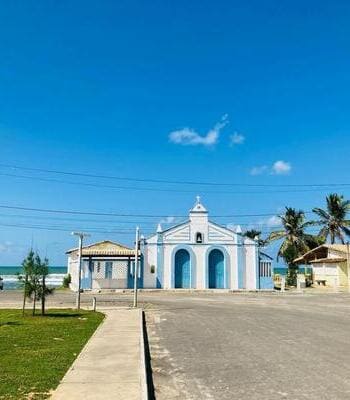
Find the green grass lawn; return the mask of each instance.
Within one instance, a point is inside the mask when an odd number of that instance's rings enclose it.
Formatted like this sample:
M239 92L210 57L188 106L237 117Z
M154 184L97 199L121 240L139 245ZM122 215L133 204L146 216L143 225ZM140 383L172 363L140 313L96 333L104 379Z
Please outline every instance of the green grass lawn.
M104 318L103 314L85 311L63 310L48 310L46 317L37 316L33 317L28 314L23 318L20 310L0 310L0 399L44 399L48 397L50 390L55 389L65 373L90 337Z

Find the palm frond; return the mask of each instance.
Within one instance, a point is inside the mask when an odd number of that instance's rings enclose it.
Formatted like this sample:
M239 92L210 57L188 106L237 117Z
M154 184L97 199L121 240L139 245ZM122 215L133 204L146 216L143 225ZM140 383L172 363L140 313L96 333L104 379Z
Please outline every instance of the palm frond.
M319 216L324 219L327 220L330 218L330 215L324 210L320 208L313 208L313 210L312 211Z
M282 230L279 231L271 232L267 239L268 242L270 242L282 239L285 237L286 237L286 232Z
M323 221L319 221L313 220L312 221L308 221L302 224L301 228L303 229L309 227L314 226L318 226L323 223L321 222Z

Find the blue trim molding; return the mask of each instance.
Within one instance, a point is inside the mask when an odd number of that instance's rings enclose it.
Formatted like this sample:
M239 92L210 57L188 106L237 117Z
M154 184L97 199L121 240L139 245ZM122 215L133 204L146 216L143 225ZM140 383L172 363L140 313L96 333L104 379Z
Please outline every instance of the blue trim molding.
M157 273L156 278L156 287L159 288L164 288L164 251L162 234L160 233L159 232L157 239L157 264L156 269Z
M238 289L245 289L245 259L244 248L243 239L241 235L237 235L237 259L238 279Z
M171 263L170 274L171 272L170 288L174 288L175 286L175 255L177 251L182 249L187 250L190 255L190 264L191 278L191 282L190 287L192 288L196 288L197 273L196 258L195 254L192 249L190 245L182 244L175 247L172 252L171 259Z
M229 289L231 285L231 266L229 253L228 253L226 248L222 246L218 245L213 245L209 247L208 247L205 254L205 272L204 270L205 278L205 288L209 288L209 256L211 251L214 250L218 250L222 252L224 256L224 274L225 278L224 287L225 289Z
M258 246L257 244L255 249L256 253L256 258L255 256L256 262L256 288L260 290L261 288L260 268L260 251Z

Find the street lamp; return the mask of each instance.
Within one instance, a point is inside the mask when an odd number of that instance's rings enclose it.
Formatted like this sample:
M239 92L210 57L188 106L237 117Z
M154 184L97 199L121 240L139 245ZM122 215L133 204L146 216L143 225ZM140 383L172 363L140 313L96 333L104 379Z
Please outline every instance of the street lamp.
M83 238L88 237L91 235L81 232L72 232L71 234L78 237L79 239L78 259L78 289L76 297L76 307L79 311L80 307L80 300L81 282L81 277L82 257Z
M141 244L145 245L146 243L145 237L142 234L140 238L140 231L139 227L136 227L135 246L135 253L134 274L134 290L133 307L136 308L138 304L138 284L139 262L139 251L140 253Z

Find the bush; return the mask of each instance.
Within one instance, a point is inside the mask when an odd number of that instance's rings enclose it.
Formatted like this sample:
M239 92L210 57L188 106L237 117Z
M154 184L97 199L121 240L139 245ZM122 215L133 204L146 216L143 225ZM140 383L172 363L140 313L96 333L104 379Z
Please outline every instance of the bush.
M288 269L287 273L286 282L288 286L296 286L297 282L297 277L298 267L293 266L289 266Z
M71 282L71 276L72 275L68 274L64 277L62 286L65 288L69 288L69 286Z

